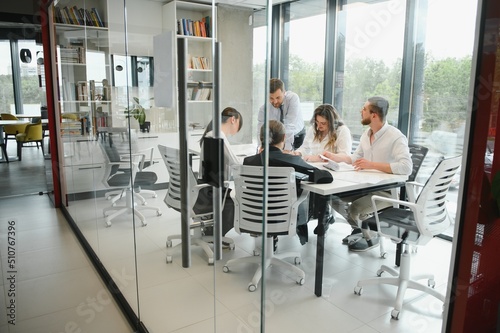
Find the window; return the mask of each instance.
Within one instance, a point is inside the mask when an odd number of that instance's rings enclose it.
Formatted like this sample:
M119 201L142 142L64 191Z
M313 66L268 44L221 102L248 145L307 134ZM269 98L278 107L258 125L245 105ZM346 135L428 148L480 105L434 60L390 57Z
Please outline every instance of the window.
M337 53L345 55L342 57L338 57L335 75L335 105L352 134L360 134L364 131L360 121L360 111L367 98L377 95L388 99L390 105L388 119L390 124L397 126L399 106L402 58L403 54L405 23L405 1L394 0L370 4L349 2L343 6L338 15L337 34Z
M10 113L11 105L15 105L14 92L13 85L12 66L11 59L10 44L8 40L0 40L0 102L0 108Z
M315 108L323 102L324 61L325 53L326 15L326 2L324 1L313 6L308 5L308 3L294 2L290 4L289 41L288 75L289 80L287 89L297 93L301 101L301 109L304 121L308 124L312 117Z

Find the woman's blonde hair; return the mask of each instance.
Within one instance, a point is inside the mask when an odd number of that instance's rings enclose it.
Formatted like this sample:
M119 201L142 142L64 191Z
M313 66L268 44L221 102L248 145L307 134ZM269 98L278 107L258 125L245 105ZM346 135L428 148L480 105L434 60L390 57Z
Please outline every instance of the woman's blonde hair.
M325 149L332 152L336 152L335 149L335 145L337 137L337 131L338 127L344 125L336 109L332 105L328 104L322 104L315 109L313 116L310 122L314 129L314 141L321 142L321 135L316 124L316 117L320 116L324 118L328 121L328 141L325 146Z

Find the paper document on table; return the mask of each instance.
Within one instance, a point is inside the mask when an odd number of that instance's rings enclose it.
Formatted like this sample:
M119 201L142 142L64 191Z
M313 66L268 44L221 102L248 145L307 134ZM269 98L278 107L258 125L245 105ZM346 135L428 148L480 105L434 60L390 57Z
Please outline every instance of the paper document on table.
M395 175L388 174L375 170L359 170L359 171L340 173L336 173L336 179L343 180L355 183L359 183L376 184L394 176Z
M324 165L325 167L329 169L337 172L346 171L353 171L354 169L355 168L351 165L344 162L340 162L338 163L332 160L329 160L327 164Z

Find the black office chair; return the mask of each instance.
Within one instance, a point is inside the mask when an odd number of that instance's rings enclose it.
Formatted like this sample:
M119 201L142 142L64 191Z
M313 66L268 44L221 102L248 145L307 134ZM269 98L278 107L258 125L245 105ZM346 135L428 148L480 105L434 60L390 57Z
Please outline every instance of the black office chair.
M424 185L414 182L407 182L406 187L408 191L415 191L413 187L422 187L415 201L405 201L377 196L372 196L372 203L375 208L378 201L392 203L394 207L375 213L373 218L363 221L363 224L375 223L380 236L389 238L394 242L401 243L404 248L401 258L401 263L399 271L383 264L377 272L378 277L384 272L390 273L393 277L386 278L375 278L359 281L354 291L357 295L361 295L364 286L376 284L388 284L398 286L398 290L394 308L391 313L392 319L398 319L402 306L406 289L410 288L423 291L439 299L444 302L445 297L433 289L435 285L433 274L419 274L412 278L410 274L411 262L411 247L425 245L436 236L448 228L450 224L446 207L446 195L449 189L452 179L460 167L462 159L461 155L441 160L427 181ZM416 280L428 279L427 285L421 284Z

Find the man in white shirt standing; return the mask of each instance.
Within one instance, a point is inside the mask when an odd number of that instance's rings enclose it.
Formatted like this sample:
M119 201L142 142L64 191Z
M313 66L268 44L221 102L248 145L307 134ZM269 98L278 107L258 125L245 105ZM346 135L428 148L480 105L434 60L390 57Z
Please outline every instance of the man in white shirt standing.
M322 154L337 162L344 162L353 165L356 170L373 169L388 173L404 175L410 175L413 167L407 139L403 133L393 126L387 124L386 120L389 104L387 100L381 97L371 97L365 103L361 111L361 124L370 126L361 136L359 146L353 154L349 155L325 152ZM351 251L365 251L378 245L378 239L368 230L360 230L361 222L369 217L373 212L371 197L375 195L390 197L391 191L379 191L363 196L357 196L345 198L341 198L342 202L351 202L350 206L345 211L337 207L338 201L333 204L337 211L344 216L354 229L351 235L362 233L363 237L345 237L343 243L348 244ZM386 206L377 206L377 210L390 206Z
M282 80L275 78L271 78L269 86L269 101L267 110L268 114L268 120L277 120L284 124L286 133L285 150L292 151L299 148L302 144L306 133L302 113L300 107L300 97L295 93L290 91L286 91ZM257 138L260 138L260 130L264 122L264 104L259 110L258 116L257 133Z

